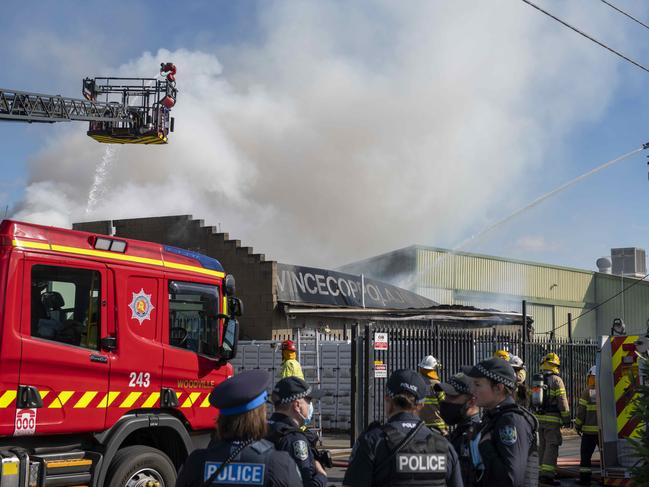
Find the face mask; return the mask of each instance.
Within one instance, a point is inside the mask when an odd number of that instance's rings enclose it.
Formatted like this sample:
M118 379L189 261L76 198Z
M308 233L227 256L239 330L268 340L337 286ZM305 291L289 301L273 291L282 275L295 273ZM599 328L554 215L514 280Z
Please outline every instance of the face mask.
M312 421L314 410L313 404L312 402L308 402L308 407L307 414L308 415L304 416L298 411L298 413L302 419L303 421L303 425L309 425Z
M466 404L456 404L444 401L440 403L439 409L440 415L445 422L450 425L455 425L461 422L464 418L465 408Z

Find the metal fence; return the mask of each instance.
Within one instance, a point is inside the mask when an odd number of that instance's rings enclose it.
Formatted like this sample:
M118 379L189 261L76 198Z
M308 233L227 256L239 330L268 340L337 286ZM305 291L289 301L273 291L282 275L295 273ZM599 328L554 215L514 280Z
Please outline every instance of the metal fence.
M424 356L432 354L442 363L441 378L445 380L462 368L489 357L498 349L504 349L523 358L527 366L528 380L539 371L540 360L549 352L556 352L562 360L561 376L565 382L572 413L576 412L579 396L586 386L586 374L595 361L598 345L593 339L572 340L568 338L551 339L545 335L525 341L521 330L514 327L498 327L481 329L461 328L433 323L429 321L410 322L376 322L353 326L351 340L329 340L324 335L319 343L320 386L327 395L321 402L322 425L325 430L358 431L371 421L384 419L383 402L386 378L393 371L402 368L416 369L419 362ZM238 355L233 363L236 372L246 369L265 369L277 379L281 365L281 354L278 341L241 341ZM304 355L303 363L307 380L313 381L316 358L312 355ZM375 333L388 333L388 350L374 350Z
M424 356L432 354L442 363L441 379L445 380L463 368L492 356L496 350L503 349L524 359L527 367L528 384L534 374L538 373L541 360L549 352L556 352L562 360L561 376L564 380L572 413L576 412L579 396L585 387L587 372L595 362L598 345L594 340L588 339L573 340L569 338L551 339L545 335L526 342L520 328L510 327L476 329L437 325L430 322L419 322L397 323L368 323L358 333L354 342L358 380L356 387L359 393L354 396L356 402L354 408L361 427L374 420L384 420L384 401L386 377L395 370L406 368L417 370L418 363ZM387 350L376 349L375 343L376 333L387 333Z

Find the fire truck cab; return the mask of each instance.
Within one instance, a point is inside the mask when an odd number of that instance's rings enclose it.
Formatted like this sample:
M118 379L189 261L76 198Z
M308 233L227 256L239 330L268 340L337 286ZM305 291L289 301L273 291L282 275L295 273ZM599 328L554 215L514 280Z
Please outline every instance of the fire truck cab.
M214 386L233 374L229 361L236 353L241 301L234 297L234 280L215 259L190 251L158 244L5 220L0 225L0 487L82 486L174 486L176 473L192 449L208 444L216 413L209 405L208 396Z

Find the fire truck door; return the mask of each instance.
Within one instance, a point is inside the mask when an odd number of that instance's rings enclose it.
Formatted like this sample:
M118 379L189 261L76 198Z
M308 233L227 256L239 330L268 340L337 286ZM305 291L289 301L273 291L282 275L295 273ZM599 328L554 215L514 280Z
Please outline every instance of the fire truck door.
M108 354L100 349L100 340L108 318L107 308L108 292L105 265L74 258L26 254L23 280L21 336L22 352L16 408L15 435L67 433L103 430L105 421L105 409L102 405L108 392L109 362Z
M110 265L113 274L117 307L117 347L111 363L110 392L110 401L107 413L107 427L111 426L129 411L158 409L160 405L162 366L162 349L160 331L161 302L163 298L162 287L162 276L160 272L143 268L136 269L120 265Z
M167 279L168 297L166 301L168 321L163 326L164 367L163 372L163 387L172 389L177 393L179 410L195 429L213 428L215 412L208 402L208 396L214 386L223 380L227 368L218 365L217 358L219 327L220 287L213 283L176 279Z

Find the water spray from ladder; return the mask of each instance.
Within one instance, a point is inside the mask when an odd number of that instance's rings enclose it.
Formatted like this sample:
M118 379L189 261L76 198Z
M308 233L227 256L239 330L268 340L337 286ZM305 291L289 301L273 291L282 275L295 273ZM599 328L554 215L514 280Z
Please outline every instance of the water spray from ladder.
M85 214L90 215L96 208L97 204L106 192L106 181L110 169L121 148L120 146L112 145L107 145L102 158L96 168L92 186L89 193Z

